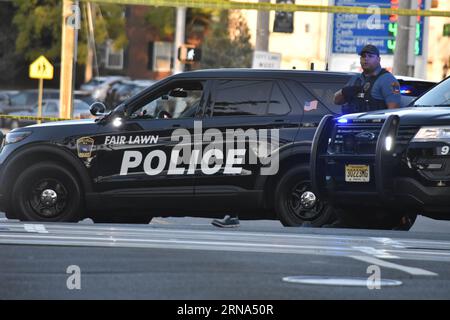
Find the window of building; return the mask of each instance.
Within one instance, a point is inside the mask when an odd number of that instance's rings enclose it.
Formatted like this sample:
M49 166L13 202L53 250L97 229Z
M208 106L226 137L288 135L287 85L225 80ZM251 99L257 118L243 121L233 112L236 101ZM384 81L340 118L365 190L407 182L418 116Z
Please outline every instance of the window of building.
M173 42L153 42L152 66L152 70L155 71L164 72L171 71L171 63L173 55Z
M115 50L113 44L114 43L110 40L109 39L107 43L106 50L105 67L108 69L112 69L119 70L123 69L124 54L124 50L123 49Z

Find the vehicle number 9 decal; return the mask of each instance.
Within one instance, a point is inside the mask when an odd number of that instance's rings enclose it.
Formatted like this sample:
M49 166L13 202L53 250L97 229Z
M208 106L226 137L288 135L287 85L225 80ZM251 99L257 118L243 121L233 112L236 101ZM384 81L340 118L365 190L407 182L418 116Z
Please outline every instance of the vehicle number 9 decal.
M443 146L441 149L441 155L448 155L450 151L450 147L448 146Z

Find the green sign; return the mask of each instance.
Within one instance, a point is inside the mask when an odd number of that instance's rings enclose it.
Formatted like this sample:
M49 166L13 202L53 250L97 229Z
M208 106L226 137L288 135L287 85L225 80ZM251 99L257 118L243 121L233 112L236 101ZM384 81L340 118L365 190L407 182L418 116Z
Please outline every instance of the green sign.
M443 32L443 36L445 36L450 37L450 24L445 24L444 27Z

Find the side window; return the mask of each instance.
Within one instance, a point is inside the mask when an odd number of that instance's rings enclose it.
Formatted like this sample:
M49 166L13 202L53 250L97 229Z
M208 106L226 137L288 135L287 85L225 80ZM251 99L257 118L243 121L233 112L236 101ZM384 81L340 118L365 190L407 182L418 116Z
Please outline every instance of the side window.
M11 97L11 105L25 105L27 102L27 97L25 93L20 93Z
M268 114L271 115L284 115L290 112L290 107L285 97L281 91L278 85L279 84L274 83L272 90L271 97L269 103Z
M322 116L327 114L331 112L320 102L319 97L314 96L303 87L299 82L295 81L286 81L286 83L298 102L298 106L303 114L306 116Z
M223 80L218 83L216 90L216 94L213 112L213 116L219 116L266 115L268 106L269 95L273 84L271 81L259 81L237 80Z
M45 110L46 110L46 113L51 114L57 114L58 112L58 108L56 104L57 103L52 102L48 102L50 103L47 103Z
M26 104L29 104L30 105L37 102L38 98L38 94L33 92L31 93L29 93L26 98Z
M347 81L343 82L329 83L321 83L317 82L311 83L301 83L316 96L325 104L328 109L334 113L339 114L341 113L341 105L334 105L334 95L337 91L341 89L346 85Z
M141 107L134 111L131 117L133 118L148 119L170 119L193 118L200 105L205 83L197 80L192 82L181 82L172 84L162 89L159 94L149 100L145 101Z

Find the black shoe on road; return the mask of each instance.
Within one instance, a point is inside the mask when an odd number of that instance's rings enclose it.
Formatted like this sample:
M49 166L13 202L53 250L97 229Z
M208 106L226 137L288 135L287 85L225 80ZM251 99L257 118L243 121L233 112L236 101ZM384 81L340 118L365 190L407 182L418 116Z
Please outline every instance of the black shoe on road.
M228 215L221 219L215 219L212 221L212 225L223 228L230 228L237 227L240 225L239 218L235 217L232 217Z

